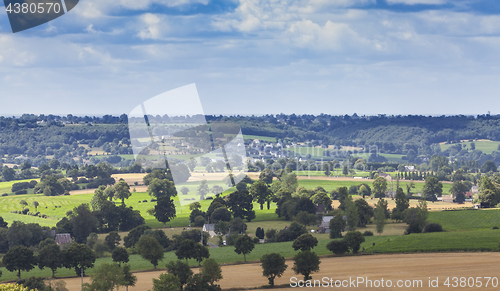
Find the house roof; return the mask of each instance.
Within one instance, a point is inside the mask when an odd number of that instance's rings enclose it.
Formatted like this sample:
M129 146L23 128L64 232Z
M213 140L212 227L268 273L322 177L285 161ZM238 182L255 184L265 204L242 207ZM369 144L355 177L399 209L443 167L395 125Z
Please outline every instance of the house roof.
M64 233L66 234L56 234L55 240L58 245L67 243L71 243L72 242L71 237L69 233Z

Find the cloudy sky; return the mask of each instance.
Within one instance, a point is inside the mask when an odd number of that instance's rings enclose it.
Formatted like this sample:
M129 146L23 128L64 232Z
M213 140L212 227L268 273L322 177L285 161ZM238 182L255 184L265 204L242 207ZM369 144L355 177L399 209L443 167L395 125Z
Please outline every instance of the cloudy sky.
M239 114L243 115L289 113L326 114L472 114L499 113L500 69L500 1L491 0L205 0L81 0L79 4L66 15L36 28L13 34L5 11L0 11L0 115L16 115L24 113L64 114L115 114L128 113L140 103L161 93L192 83L196 84L206 114Z

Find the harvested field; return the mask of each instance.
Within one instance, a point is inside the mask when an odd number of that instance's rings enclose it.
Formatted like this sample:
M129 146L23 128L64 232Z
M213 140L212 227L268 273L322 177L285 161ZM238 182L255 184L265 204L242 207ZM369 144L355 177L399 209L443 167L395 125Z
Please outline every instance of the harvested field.
M334 280L347 280L351 277L365 277L372 281L384 279L384 281L391 280L395 285L398 280L422 280L422 288L405 288L409 290L439 290L448 288L443 285L447 277L493 277L498 276L498 268L500 260L500 253L437 253L433 254L411 254L356 256L358 257L321 258L320 272L312 274L313 279L320 280L325 276ZM219 282L223 289L259 287L267 284L267 279L262 276L262 270L259 263L248 264L222 267L224 279ZM156 278L165 271L154 271L134 273L138 278L137 286L129 288L130 291L144 291L152 289L152 278ZM283 277L276 279L275 284L289 284L291 277L301 278L294 274L291 268L293 264L292 260L287 260L288 268ZM69 291L80 291L80 278L65 279ZM439 276L439 288L428 288L429 277L434 280ZM360 285L354 290L373 290L364 285ZM484 288L485 279L481 290L494 290L491 284L488 288ZM402 288L389 288L385 287L380 290L394 290ZM278 290L297 290L291 287ZM475 288L465 288L470 291Z

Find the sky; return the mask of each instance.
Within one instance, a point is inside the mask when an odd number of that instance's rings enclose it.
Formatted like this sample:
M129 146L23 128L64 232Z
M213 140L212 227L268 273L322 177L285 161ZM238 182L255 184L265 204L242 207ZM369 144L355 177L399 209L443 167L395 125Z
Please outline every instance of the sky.
M168 91L195 83L205 114L242 115L285 114L327 114L340 115L413 114L436 115L500 113L498 93L500 89L500 1L490 0L193 0L80 0L79 4L67 14L43 25L17 33L12 33L6 11L0 10L0 115L38 114L79 115L127 114L148 99ZM173 108L182 103L181 99L172 103Z

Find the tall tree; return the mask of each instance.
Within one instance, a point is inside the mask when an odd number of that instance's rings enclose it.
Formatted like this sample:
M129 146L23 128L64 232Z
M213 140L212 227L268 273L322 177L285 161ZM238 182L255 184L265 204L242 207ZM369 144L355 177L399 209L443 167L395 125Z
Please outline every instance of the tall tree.
M123 205L125 205L124 200L129 198L131 195L130 188L128 184L124 180L120 180L119 182L114 185L116 199L120 199L121 200Z
M329 227L330 231L329 236L331 239L340 238L342 237L342 232L345 230L346 226L346 222L343 217L343 212L339 209L338 209L334 211L334 217L330 220L329 225Z
M346 209L345 211L345 215L347 219L347 225L349 230L352 231L356 230L359 220L359 214L357 205L356 205L353 200L351 196L349 198L345 200Z
M260 209L263 210L263 206L266 201L268 200L268 196L270 195L270 191L268 187L265 182L261 181L256 181L258 182L253 183L249 190L249 191L253 198L253 200L260 204Z
M262 256L260 260L263 271L263 276L267 277L271 287L274 287L274 281L276 277L281 277L284 273L288 266L285 263L285 258L281 254L275 253L269 253L271 254L266 254Z
M159 261L164 258L164 253L163 248L155 238L151 236L147 235L143 235L136 244L136 248L139 255L153 264L155 270Z
M381 198L385 197L385 192L387 188L387 181L385 178L381 177L377 177L373 183L373 187L374 197L377 198Z
M131 286L135 286L136 282L137 282L137 278L130 270L130 265L124 265L122 269L123 276L121 281L120 284L122 286L126 286L126 291L128 291L128 287Z
M194 257L195 241L194 241L190 239L183 239L179 244L175 253L179 260L185 259L187 264L188 259L192 258Z
M67 268L73 268L78 276L80 274L82 269L85 274L85 268L92 268L96 259L96 254L91 248L84 244L73 243L67 248L62 251L63 257L63 266Z
M62 253L60 247L52 239L52 243L47 244L40 249L38 255L38 267L41 269L47 267L51 269L53 278L55 277L55 273L58 268L62 267L63 263Z
M455 181L452 186L450 190L450 192L454 197L457 203L463 203L465 200L465 195L468 190L469 190L467 186L463 183L460 181Z
M153 291L176 291L180 290L181 286L180 279L175 276L176 275L163 273L162 275L161 273L158 279L152 279L153 281Z
M8 271L12 272L17 270L18 274L18 279L21 279L21 271L29 271L34 268L36 263L36 259L32 250L27 247L23 246L14 246L4 255L3 259L3 263Z
M381 234L383 232L386 222L385 207L382 200L379 200L377 204L376 205L374 212L374 218L376 226L376 229L377 233Z
M106 244L112 252L117 246L118 246L121 240L121 238L117 231L111 231L105 238L105 242Z
M293 259L294 265L292 269L296 274L300 274L304 276L304 281L312 279L311 273L319 271L320 260L318 256L314 252L308 251L303 251L296 254Z
M215 282L220 280L223 278L222 273L222 271L219 265L216 261L215 259L206 259L201 268L201 272L202 274L209 283L213 286Z
M200 197L200 200L204 200L206 195L208 194L209 190L208 184L207 180L203 179L205 180L201 180L199 185L197 189L197 193Z
M246 263L246 254L250 253L254 248L255 247L254 243L250 237L246 235L242 235L238 237L238 238L235 242L235 249L234 251L238 254L243 254L244 256L244 260Z
M157 203L154 208L153 214L156 219L161 222L163 222L164 228L166 228L166 223L168 222L175 217L176 217L176 211L175 207L174 202L170 197L164 196L162 196L158 198Z
M120 267L121 265L121 263L125 263L129 262L129 255L126 249L122 247L116 247L112 252L112 258L113 262L117 262Z
M306 233L299 236L299 237L295 239L292 246L295 251L299 250L303 251L310 250L316 246L317 246L318 242L317 238L313 237L310 233Z
M93 213L91 212L88 204L81 204L73 209L70 221L71 221L72 225L73 234L77 243L86 243L87 238L91 233L96 231L99 224L99 222Z
M238 217L242 219L245 219L250 222L251 220L255 218L255 212L253 209L252 196L245 189L244 191L238 191L234 192L228 196L227 205L233 214L234 218Z
M440 197L441 197L442 193L442 188L443 186L441 182L435 177L428 177L425 179L425 183L423 188L423 192L427 200L435 201L435 196Z
M188 280L193 274L193 272L187 263L185 263L179 260L175 261L171 261L166 265L168 273L172 274L179 278L181 284L181 288L186 284Z

